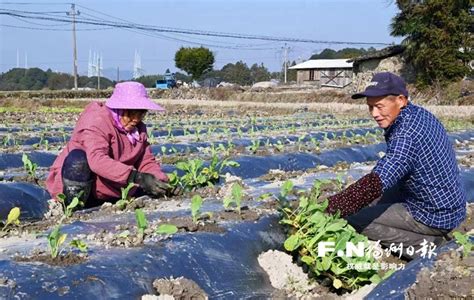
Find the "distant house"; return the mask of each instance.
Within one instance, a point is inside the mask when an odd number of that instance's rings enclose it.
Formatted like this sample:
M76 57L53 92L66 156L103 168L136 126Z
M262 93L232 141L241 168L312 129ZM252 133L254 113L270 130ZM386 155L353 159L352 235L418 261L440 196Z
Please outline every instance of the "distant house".
M401 45L393 45L361 56L350 60L353 64L353 85L352 87L353 91L358 91L363 90L371 79L374 73L381 72L391 72L402 76L407 82L411 82L414 77L413 69L408 65L405 62L401 55L405 49L405 47Z
M324 87L343 88L351 84L353 75L352 70L353 64L345 59L313 59L293 66L289 68L297 71L297 84L315 85L319 88Z

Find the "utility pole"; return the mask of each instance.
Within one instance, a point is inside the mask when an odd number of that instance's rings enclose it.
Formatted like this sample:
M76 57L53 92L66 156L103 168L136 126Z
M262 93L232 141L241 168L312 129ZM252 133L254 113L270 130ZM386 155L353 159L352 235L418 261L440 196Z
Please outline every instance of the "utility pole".
M71 11L66 13L68 14L67 15L72 17L73 30L73 67L74 83L74 87L76 91L78 89L77 78L77 59L76 40L76 28L75 26L76 16L81 14L80 13L79 11L75 12L75 4L71 4Z
M26 50L25 53L25 60L24 65L25 63L24 67L25 71L25 76L27 75L28 67L28 58Z
M97 72L98 86L98 90L100 90L100 76L101 74L100 73L101 58L99 55L97 66Z
M288 50L291 48L286 45L286 42L283 48L284 52L284 82L286 85L287 81L287 76L288 54Z
M117 80L116 80L118 84L119 80L119 67L117 67L117 75L116 73L117 77L116 75Z

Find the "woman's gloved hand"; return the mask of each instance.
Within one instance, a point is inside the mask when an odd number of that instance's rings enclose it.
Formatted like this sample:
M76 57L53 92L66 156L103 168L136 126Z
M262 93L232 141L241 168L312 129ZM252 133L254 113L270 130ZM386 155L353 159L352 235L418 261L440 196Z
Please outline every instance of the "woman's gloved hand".
M128 182L134 182L147 193L156 196L162 196L167 194L173 189L172 186L165 182L159 180L152 174L148 173L144 173L133 170L130 175Z
M179 185L177 186L173 188L172 187L170 191L169 189L167 196L171 196L170 197L174 196L178 196L184 194L184 189L180 186Z

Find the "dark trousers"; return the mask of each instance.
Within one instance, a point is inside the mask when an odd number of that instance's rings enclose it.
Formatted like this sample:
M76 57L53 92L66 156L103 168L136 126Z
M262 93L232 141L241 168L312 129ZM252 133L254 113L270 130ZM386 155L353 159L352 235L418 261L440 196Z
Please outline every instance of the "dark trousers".
M348 222L360 233L368 237L370 240L379 241L382 246L386 247L390 247L392 243L396 246L403 242L403 251L402 255L406 258L411 259L419 257L421 253L417 253L416 250L420 250L420 245L425 239L428 243L433 242L437 247L446 242L446 238L449 230L433 228L415 220L406 208L400 203L382 203L364 208L357 213L346 218ZM413 246L416 251L412 255L405 252L409 246Z
M82 150L74 149L66 157L62 167L63 191L66 197L66 202L68 203L81 192L83 193L80 199L83 203L85 208L89 208L99 206L103 204L105 200L98 200L93 195L94 182L96 178L96 174L92 172L88 164L86 153ZM136 198L145 194L141 188L138 188L134 194ZM118 199L107 199L107 202L115 203Z
M91 171L87 161L86 153L82 150L74 149L68 155L65 159L61 170L63 185L63 192L66 197L66 203L70 203L74 197L78 197L82 191L82 196L78 198L83 202L85 208L94 207L100 205L101 203L93 197L91 192L93 187L93 183L96 175Z

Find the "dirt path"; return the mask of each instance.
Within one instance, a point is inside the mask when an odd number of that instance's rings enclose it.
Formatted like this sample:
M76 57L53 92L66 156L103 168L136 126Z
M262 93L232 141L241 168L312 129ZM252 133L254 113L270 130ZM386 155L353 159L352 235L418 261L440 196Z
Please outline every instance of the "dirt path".
M352 116L368 116L367 107L363 101L358 101L357 104L337 103L292 103L290 102L274 103L239 101L198 100L194 99L155 99L155 101L167 106L179 105L188 106L195 106L221 108L273 109L292 110L305 109L316 112L333 113L355 113L357 114ZM436 115L440 117L472 118L474 114L474 106L444 106L422 105L427 109Z

